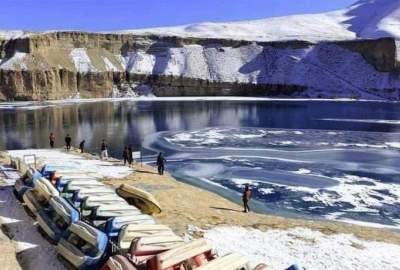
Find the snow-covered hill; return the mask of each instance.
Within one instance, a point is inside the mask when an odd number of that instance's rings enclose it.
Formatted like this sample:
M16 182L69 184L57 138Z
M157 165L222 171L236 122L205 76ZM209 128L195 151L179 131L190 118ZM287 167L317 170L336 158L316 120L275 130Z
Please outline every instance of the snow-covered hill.
M63 31L32 34L21 31L0 31L0 99L55 99L75 96L78 91L81 97L106 97L112 95L115 89L125 92L137 91L137 86L145 85L145 89L153 89L153 93L158 96L203 95L263 95L301 97L343 97L400 100L400 0L362 0L343 10L320 14L299 15L244 22L224 23L207 23L165 28L123 31L132 35ZM16 40L1 40L28 36L29 42L20 42ZM256 41L286 41L282 42L260 42ZM386 39L376 39L381 37L393 37ZM182 38L169 38L176 35ZM189 37L200 37L197 40Z
M121 31L121 33L144 34L153 34L165 36L197 37L208 38L222 38L257 41L300 40L315 42L325 40L345 40L361 38L393 37L400 40L400 0L360 0L348 8L328 13L296 15L290 16L269 18L265 19L239 22L219 23L213 23L209 22L172 27L166 27L147 29L129 30Z

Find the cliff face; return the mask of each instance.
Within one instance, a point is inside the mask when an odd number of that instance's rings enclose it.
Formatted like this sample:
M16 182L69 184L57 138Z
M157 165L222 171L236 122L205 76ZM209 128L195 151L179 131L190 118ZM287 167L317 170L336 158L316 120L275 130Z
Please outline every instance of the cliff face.
M0 40L0 100L41 100L70 98L78 95L82 98L103 97L151 93L157 96L211 96L220 95L318 97L351 97L399 99L400 81L396 41L390 38L371 40L313 43L302 41L272 42L256 42L220 39L189 38L70 32L53 32L55 33L36 34L21 38L8 40Z

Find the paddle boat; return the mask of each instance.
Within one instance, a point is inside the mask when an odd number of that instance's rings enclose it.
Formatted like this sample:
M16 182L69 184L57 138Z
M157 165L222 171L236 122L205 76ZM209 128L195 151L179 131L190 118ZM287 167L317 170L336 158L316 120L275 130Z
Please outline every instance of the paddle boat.
M125 203L126 204L106 205L101 205L93 210L92 210L91 214L88 218L89 220L94 226L99 227L106 223L107 220L111 218L125 216L142 215L142 213L138 209L133 206L129 205Z
M42 176L39 171L33 168L29 168L24 176L17 180L16 181L14 187L14 193L19 200L21 200L24 194L29 188L33 188L34 186L34 182L41 178Z
M71 197L71 202L73 202L75 206L79 208L83 201L87 198L91 196L99 196L112 195L116 195L115 191L113 189L106 187L98 187L100 188L88 189L86 190L82 189L78 191L73 192L72 199Z
M67 172L71 173L76 172L79 170L79 167L75 166L59 164L47 164L43 166L40 172L44 177L49 178L52 173L59 172Z
M116 238L117 238L120 232L122 227L131 224L154 224L156 223L154 219L150 216L146 214L132 214L134 215L123 216L119 216L108 219L104 225L102 229L102 231L106 233L109 238L109 239Z
M104 187L106 186L102 183L96 180L89 180L87 181L72 181L68 182L64 188L63 192L66 193L70 192L71 193L81 189L92 189Z
M67 183L64 188L62 194L62 196L68 198L72 198L75 192L77 192L81 190L89 190L106 187L103 183L99 182L96 180L90 180L88 181L82 181L84 182L78 181L71 181Z
M54 197L55 196L59 196L60 194L58 190L54 187L50 181L42 177L37 181L34 182L34 188L41 197L42 195L45 199L50 200L50 198Z
M148 260L146 264L148 270L163 270L182 269L179 267L184 267L185 264L189 264L189 266L195 268L207 263L215 259L215 255L212 253L211 248L204 239L199 239L190 242L182 244L176 247L152 257Z
M34 187L27 190L22 197L23 201L32 214L36 216L38 211L42 208L47 206L49 202L52 197L58 197L59 193L52 185L48 180L44 178L40 178L34 182Z
M169 235L153 236L135 238L132 242L128 252L128 256L131 260L135 262L135 266L140 267L145 266L148 261L158 255L162 253L179 247L183 245L184 243L183 239L174 234Z
M195 269L198 270L267 270L267 266L265 264L261 264L257 265L254 269L250 266L249 261L246 257L243 256L235 253L231 253L222 257L217 258Z
M22 197L22 200L27 208L28 208L30 213L34 216L36 216L38 211L43 208L48 206L49 201L43 197L39 195L35 189L30 188L26 191Z
M86 197L82 202L80 206L80 210L82 214L82 215L87 216L91 214L92 210L93 210L101 205L111 205L122 204L126 203L126 201L115 194L107 194L109 195L99 196L96 195L92 196Z
M67 184L71 182L86 182L97 181L97 178L92 177L84 175L78 174L76 175L64 175L58 178L55 185L57 189L61 192L62 192Z
M57 245L57 252L61 257L76 269L93 269L103 260L107 250L108 242L107 236L99 230L81 221L75 223L70 225L67 230L66 235L61 238Z
M137 270L137 269L134 265L127 257L120 255L117 255L110 257L100 270Z
M129 249L133 240L137 238L149 237L158 236L168 236L175 235L171 228L165 225L157 224L128 224L130 225L123 226L118 236L117 246L122 253L127 252Z
M135 246L131 253L125 257L121 255L117 255L110 257L106 263L102 266L101 270L114 270L147 269L151 269L146 266L146 262L151 258L164 251L175 248L183 244L183 240L175 235L169 236L163 236L143 238L139 239L135 244ZM181 268L170 268L173 269L183 269Z
M66 229L72 224L79 220L79 213L68 201L63 198L59 197L54 197L50 199L49 204L47 208L43 208L38 211L37 220L40 227L47 235L49 238L55 242L58 242L61 237L65 235Z
M143 212L147 214L156 214L161 213L161 207L160 205L153 195L141 189L126 184L122 184L119 188L116 189L116 193L123 198L127 200L128 203L133 205L140 209Z

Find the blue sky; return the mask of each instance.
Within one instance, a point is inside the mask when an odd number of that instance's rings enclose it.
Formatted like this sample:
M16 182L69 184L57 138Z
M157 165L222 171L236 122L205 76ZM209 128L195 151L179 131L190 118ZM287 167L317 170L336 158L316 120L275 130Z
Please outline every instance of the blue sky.
M273 16L277 16L300 13L313 13L343 8L356 1L354 0L193 0L94 0L1 0L0 17L0 29L19 29L39 31L60 29L94 31L101 31L175 25L207 21L231 21L262 18Z

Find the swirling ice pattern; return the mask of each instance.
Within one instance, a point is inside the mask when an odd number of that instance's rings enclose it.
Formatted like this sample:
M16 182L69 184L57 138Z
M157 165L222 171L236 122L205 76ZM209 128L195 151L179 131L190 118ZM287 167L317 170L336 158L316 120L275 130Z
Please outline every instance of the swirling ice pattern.
M400 155L399 150L400 144L394 140L400 134L367 132L306 130L283 130L259 128L209 128L183 132L169 132L159 133L147 144L154 150L166 151L169 162L169 168L174 174L195 179L227 189L240 191L247 182L252 187L255 199L263 204L265 208L271 211L288 213L315 218L323 218L354 222L366 222L370 224L394 226L400 229Z

